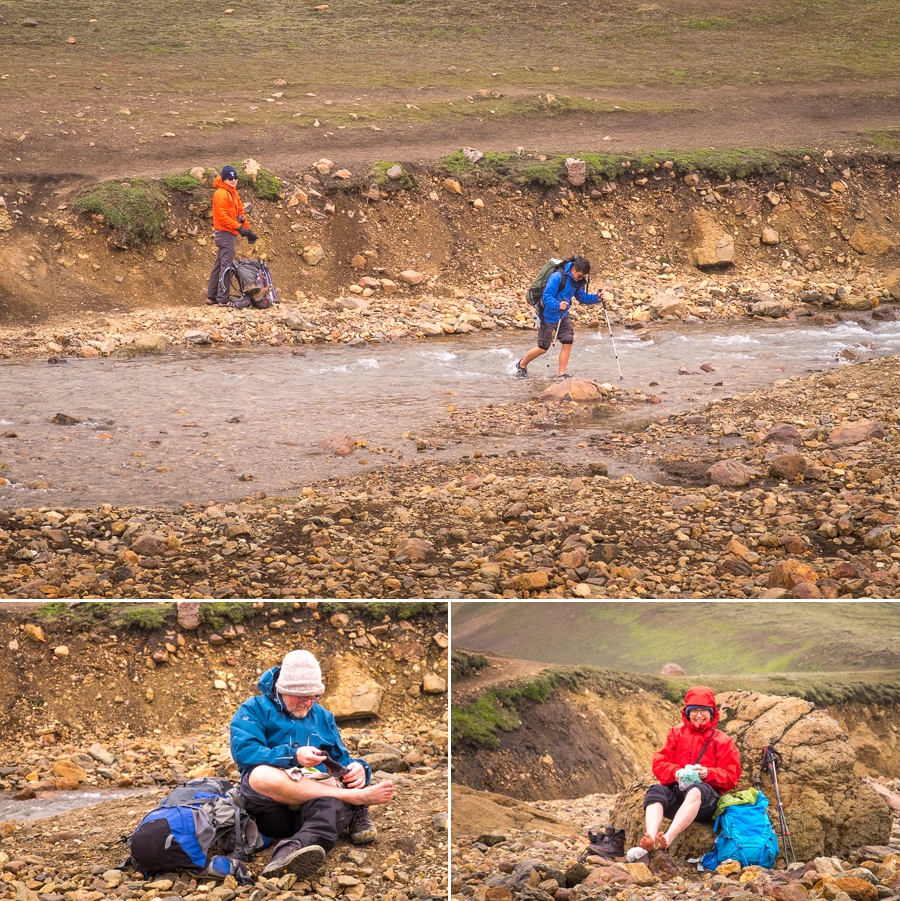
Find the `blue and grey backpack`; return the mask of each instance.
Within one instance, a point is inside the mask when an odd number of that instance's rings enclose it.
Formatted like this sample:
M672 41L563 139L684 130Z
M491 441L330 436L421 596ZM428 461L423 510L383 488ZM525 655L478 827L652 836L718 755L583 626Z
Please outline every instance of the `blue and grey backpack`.
M762 793L753 788L731 795L725 795L720 799L714 824L714 832L718 834L712 850L702 857L701 863L706 870L714 870L723 861L731 859L739 862L742 866L757 865L767 868L772 867L779 852L778 840L767 814L768 798Z
M230 780L217 778L194 779L175 789L141 821L128 840L130 856L123 866L130 866L146 875L175 870L185 870L198 875L220 878L233 875L241 885L250 882L244 863L254 852L268 846L269 840L260 834L255 822L243 808L237 787Z

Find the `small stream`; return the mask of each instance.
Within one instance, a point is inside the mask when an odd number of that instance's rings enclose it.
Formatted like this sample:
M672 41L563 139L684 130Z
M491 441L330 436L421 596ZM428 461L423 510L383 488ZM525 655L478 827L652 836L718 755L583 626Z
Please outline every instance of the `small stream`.
M513 378L515 361L533 344L534 332L518 331L360 347L269 348L237 351L199 349L158 358L80 360L50 366L46 360L0 363L0 478L0 507L127 505L177 507L186 502L223 501L246 496L258 489L269 495L294 494L313 481L422 458L404 435L449 419L448 405L463 410L530 399L545 386L546 356L532 363L527 381ZM608 332L579 329L569 370L572 374L659 396L663 402L648 411L655 419L797 375L900 352L900 322L878 322L863 313L853 320L823 327L803 320L656 325L645 338L624 329L613 330L621 380ZM519 437L462 436L427 454L432 459L453 460L477 450L499 454L522 445ZM319 446L323 440L347 434L366 445L340 459ZM625 428L638 417L634 410L602 420L603 429ZM58 412L82 421L69 426L50 423ZM648 419L647 405L637 405L640 417Z
M85 791L46 792L34 799L23 801L13 800L10 793L0 793L0 822L10 820L29 821L56 816L71 810L88 807L113 799L142 796L157 789L113 789Z

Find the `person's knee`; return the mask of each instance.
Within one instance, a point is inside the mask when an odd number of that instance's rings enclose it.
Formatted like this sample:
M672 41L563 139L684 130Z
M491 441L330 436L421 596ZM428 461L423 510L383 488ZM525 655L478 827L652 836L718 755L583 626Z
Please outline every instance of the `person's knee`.
M269 797L273 788L278 784L280 778L283 777L283 772L275 768L263 765L256 767L252 770L247 778L247 783L253 790L262 795Z

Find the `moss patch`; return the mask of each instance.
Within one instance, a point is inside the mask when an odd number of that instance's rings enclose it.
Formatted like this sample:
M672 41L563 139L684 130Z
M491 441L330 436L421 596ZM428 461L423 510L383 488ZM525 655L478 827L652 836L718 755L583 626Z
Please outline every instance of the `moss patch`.
M162 225L168 216L169 208L168 200L159 183L153 180L136 178L126 182L105 182L71 204L76 211L103 216L103 224L116 231L121 232L125 242L133 246L138 246L144 243L158 243L162 238Z

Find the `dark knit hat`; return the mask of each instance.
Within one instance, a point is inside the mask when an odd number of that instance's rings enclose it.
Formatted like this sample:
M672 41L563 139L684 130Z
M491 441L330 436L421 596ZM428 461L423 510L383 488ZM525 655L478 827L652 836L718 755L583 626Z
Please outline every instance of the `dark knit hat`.
M227 165L223 167L221 173L221 177L223 181L227 180L236 179L238 178L238 174L235 168L231 165Z
M690 705L685 708L685 715L689 717L693 711L698 710L704 710L708 712L711 717L715 716L715 712L713 708L705 705Z

